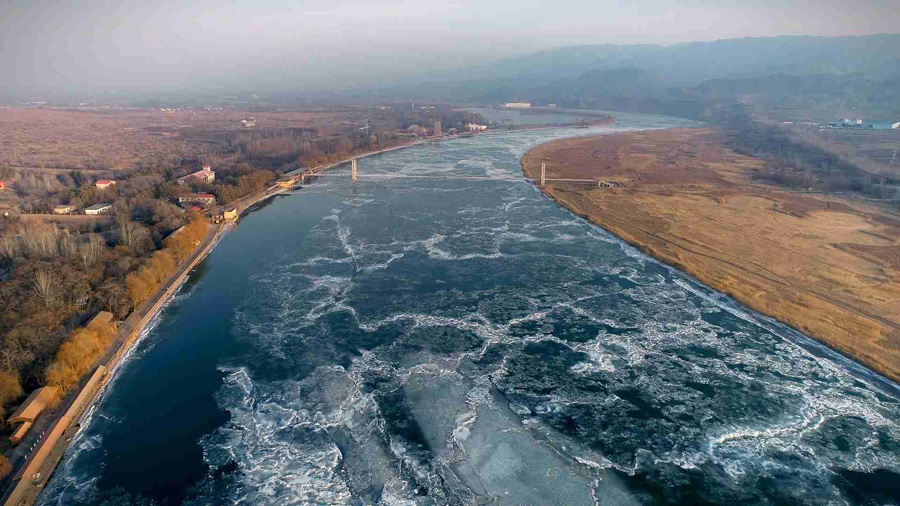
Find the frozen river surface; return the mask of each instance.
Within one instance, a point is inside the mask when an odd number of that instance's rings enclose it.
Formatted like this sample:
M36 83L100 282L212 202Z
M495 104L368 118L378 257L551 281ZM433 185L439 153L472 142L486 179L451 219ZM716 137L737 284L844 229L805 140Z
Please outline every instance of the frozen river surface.
M524 504L882 504L900 501L900 406L895 387L645 256L559 207L524 181L397 179L359 182L328 177L287 197L279 197L246 216L205 261L145 337L92 414L41 499L42 504ZM532 146L554 137L676 125L678 120L622 114L617 125L586 130L522 131L429 144L360 160L361 173L522 178L518 159Z

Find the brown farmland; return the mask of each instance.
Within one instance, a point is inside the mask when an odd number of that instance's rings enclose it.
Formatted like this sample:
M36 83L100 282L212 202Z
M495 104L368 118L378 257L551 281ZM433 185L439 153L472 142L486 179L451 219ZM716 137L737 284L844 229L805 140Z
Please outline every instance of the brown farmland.
M360 113L348 110L334 111L317 111L249 112L224 108L168 109L98 109L0 108L0 164L45 171L78 169L83 170L99 169L104 171L130 169L137 163L149 164L170 162L173 158L196 158L210 152L211 142L206 138L196 138L195 133L213 130L240 130L240 120L254 115L258 128L311 128L320 133L328 133L342 129L342 123L355 120Z
M660 260L674 266L760 312L773 317L856 359L893 379L900 380L900 216L893 210L861 201L820 194L802 193L752 181L752 171L763 163L723 148L719 131L707 128L652 131L552 141L535 148L522 159L523 170L530 177L539 177L541 162L547 163L547 178L592 178L608 182L612 187L602 188L576 183L548 183L544 191L559 203Z

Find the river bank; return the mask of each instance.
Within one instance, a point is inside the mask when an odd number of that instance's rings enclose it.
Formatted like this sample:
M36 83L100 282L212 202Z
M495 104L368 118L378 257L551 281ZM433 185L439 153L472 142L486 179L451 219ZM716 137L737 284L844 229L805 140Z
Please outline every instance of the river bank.
M149 326L181 288L197 265L206 258L234 223L212 224L205 240L189 258L184 261L162 285L155 295L143 303L122 322L113 345L98 363L104 370L97 385L90 383L91 374L81 380L80 386L65 398L50 416L43 416L32 432L40 436L29 445L27 441L19 447L29 449L28 453L13 470L13 480L4 495L4 505L32 505L62 458L70 442L80 428L81 418L90 412L103 393L105 387L114 380L117 371L146 333ZM272 186L264 190L239 198L225 207L232 207L241 215L256 204L288 191L285 187ZM317 172L328 170L357 158L361 158L415 146L436 139L424 139L386 148L353 155L334 162L312 168ZM77 398L79 405L72 409ZM65 427L59 424L65 419Z
M168 302L180 288L191 272L209 253L221 237L227 226L222 225L211 225L204 242L164 281L155 295L136 308L120 325L114 344L98 362L98 370L82 379L79 387L71 392L61 403L52 417L45 416L42 422L48 426L23 462L15 471L13 482L4 496L6 505L24 505L33 504L41 489L51 476L74 434L78 431L81 418L92 409L93 405L102 394L104 388L114 377L120 365L129 355L134 346L144 334L147 326L155 319ZM92 376L100 372L96 379Z
M759 325L759 317L673 269L667 269L547 199L520 178L520 157L541 141L579 134L579 130L513 132L431 144L374 157L360 166L364 173L396 175L392 183L350 179L347 170L257 207L216 246L135 349L76 436L38 503L48 505L130 504L145 500L161 504L376 504L390 500L463 503L593 504L598 496L623 504L653 503L662 490L670 503L819 504L867 493L865 479L897 476L897 397L848 372L844 364L811 356L782 325ZM635 118L615 130L679 125L675 120Z
M786 324L855 359L895 381L900 380L900 258L895 254L900 236L900 218L885 209L853 199L796 192L752 180L752 172L763 162L731 152L721 146L717 131L710 129L686 129L622 134L589 138L558 140L537 146L522 158L522 168L527 176L536 177L545 162L549 177L593 178L604 181L608 188L551 184L541 190L562 206L600 226L657 259L675 267L757 311Z

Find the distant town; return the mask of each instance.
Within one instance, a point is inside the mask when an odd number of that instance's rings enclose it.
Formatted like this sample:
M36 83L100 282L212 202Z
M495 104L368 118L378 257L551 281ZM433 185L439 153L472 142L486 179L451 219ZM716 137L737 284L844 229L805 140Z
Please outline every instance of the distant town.
M831 122L824 126L830 128L851 128L858 129L881 130L892 130L900 128L900 121L884 120L868 121L858 118L854 119L848 118L844 118L839 121Z

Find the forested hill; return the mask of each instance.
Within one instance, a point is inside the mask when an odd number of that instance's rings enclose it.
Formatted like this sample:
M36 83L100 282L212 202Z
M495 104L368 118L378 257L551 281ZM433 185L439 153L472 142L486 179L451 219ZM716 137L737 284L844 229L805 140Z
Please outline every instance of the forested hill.
M896 98L897 84L900 80L900 33L866 36L836 37L790 36L763 38L745 38L671 45L585 45L564 47L506 59L491 64L437 74L421 79L427 82L393 88L384 94L456 102L497 103L507 101L529 101L538 104L556 103L560 106L653 112L703 119L719 115L733 106L776 119L801 119L831 120L842 115L891 116L900 113Z
M867 36L835 37L789 36L762 38L745 38L678 44L669 46L651 45L587 45L564 47L504 60L490 66L495 78L529 77L547 82L567 78L575 78L591 70L633 67L649 71L671 86L693 86L707 80L728 77L745 77L787 73L801 75L862 73L872 79L887 79L900 77L900 34L882 34Z

